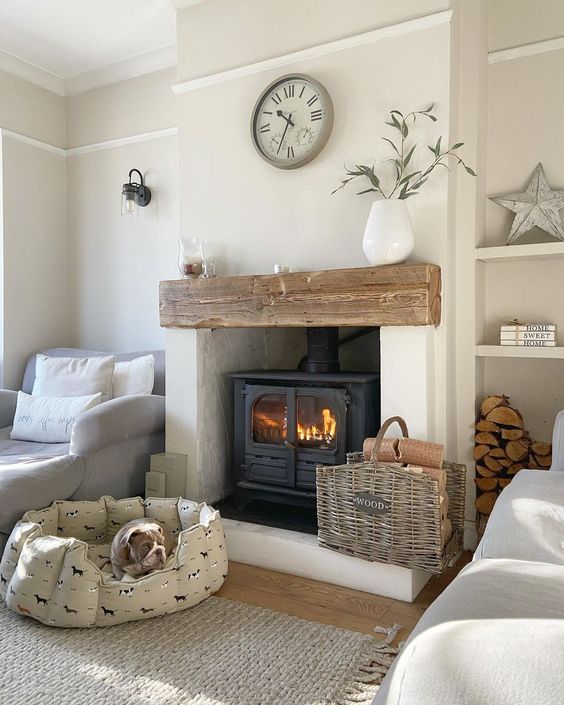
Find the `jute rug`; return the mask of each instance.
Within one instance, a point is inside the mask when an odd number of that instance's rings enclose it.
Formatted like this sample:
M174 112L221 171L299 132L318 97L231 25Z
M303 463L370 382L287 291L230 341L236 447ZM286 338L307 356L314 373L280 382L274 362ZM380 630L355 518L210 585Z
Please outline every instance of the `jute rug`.
M11 612L0 602L0 704L7 705L345 705L370 702L398 650L388 646L395 634L392 630L384 641L354 632L322 625L217 597L213 597L194 608L168 616L105 628L67 629L49 627Z

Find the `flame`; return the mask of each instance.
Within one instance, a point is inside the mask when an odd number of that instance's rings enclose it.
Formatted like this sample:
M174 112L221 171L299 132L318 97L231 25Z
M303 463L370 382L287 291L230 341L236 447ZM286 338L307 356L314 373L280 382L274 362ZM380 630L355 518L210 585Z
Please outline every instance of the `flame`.
M262 442L277 442L286 438L287 434L286 418L274 417L270 416L266 413L254 410L253 415L253 421L255 440Z
M329 443L334 441L336 434L336 419L331 413L330 409L324 408L322 412L323 419L321 428L315 424L305 426L298 421L297 428L297 436L299 440L324 442Z
M284 414L270 413L255 409L253 413L253 434L256 441L267 443L279 443L287 439L287 422L284 408ZM321 419L317 422L306 426L298 421L296 434L298 441L303 441L315 444L331 444L335 441L337 422L328 407L321 410Z

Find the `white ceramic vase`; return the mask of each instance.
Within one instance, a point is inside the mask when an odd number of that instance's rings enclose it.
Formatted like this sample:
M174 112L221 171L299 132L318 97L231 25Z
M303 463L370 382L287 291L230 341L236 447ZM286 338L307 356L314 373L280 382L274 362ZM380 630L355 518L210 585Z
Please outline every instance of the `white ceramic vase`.
M403 263L412 254L415 244L413 229L405 200L389 199L384 199L373 202L364 232L363 245L364 252L371 265L383 265Z

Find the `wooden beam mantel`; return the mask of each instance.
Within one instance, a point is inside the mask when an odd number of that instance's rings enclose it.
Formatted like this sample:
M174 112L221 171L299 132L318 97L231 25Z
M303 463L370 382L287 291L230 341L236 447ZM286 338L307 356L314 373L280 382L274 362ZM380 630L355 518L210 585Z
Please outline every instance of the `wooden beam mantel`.
M441 315L441 273L438 265L426 264L399 265L278 274L174 280L160 282L160 325L166 327L209 328L344 326L406 326L439 325Z

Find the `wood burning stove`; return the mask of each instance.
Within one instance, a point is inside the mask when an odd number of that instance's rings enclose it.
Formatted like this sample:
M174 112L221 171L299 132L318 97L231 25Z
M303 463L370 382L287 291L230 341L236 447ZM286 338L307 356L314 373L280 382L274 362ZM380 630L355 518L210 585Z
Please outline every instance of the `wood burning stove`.
M308 354L301 363L299 371L258 371L240 372L229 375L234 380L234 467L237 486L260 494L265 498L288 502L293 498L315 498L315 469L317 464L343 464L348 452L361 451L364 438L375 434L379 427L380 382L378 373L340 372L338 358L338 330L326 329L308 329Z
M315 467L319 464L341 464L345 462L347 452L361 451L364 438L375 433L379 426L379 378L377 374L349 373L315 374L302 372L274 371L238 372L229 376L234 379L235 429L235 470L238 487L288 496L315 496Z

